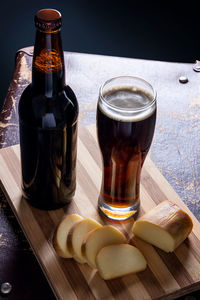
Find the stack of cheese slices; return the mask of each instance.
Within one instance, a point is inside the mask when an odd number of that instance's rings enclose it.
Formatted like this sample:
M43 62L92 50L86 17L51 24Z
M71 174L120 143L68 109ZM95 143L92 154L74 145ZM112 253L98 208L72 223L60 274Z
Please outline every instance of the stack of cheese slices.
M62 219L55 232L53 240L53 245L58 255L64 258L73 258L80 263L86 263L93 268L97 268L100 274L103 279L110 279L123 276L124 275L141 271L145 269L147 264L145 258L139 249L127 243L124 235L117 229L113 226L109 225L102 225L96 221L90 218L84 218L77 214L69 214ZM192 230L193 224L191 218L175 204L169 201L164 201L143 216L134 223L132 230L134 235L155 246L167 252L172 252L182 243Z

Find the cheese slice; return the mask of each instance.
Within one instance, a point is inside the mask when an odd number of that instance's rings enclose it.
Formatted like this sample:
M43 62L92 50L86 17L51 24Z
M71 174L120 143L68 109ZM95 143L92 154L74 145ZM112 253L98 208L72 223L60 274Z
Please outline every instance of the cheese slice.
M126 238L119 230L114 227L110 225L107 225L100 228L98 228L89 233L86 237L83 243L82 247L82 251L85 256L87 260L87 262L92 268L96 268L96 257L99 251L104 247L108 245L126 243Z
M145 259L143 255L140 250L133 246L128 244L119 244L117 245L110 245L105 247L101 249L97 255L96 261L98 270L102 278L106 280L111 279L133 273L141 271L145 269L147 264Z
M73 256L73 257L77 262L81 263L85 263L86 261L86 259L82 252L82 244L85 237L87 233L97 228L103 227L102 226L102 225L93 219L89 218L87 218L82 220L73 226L69 233L67 242L68 244L69 249L71 249Z
M72 257L72 253L68 247L67 245L67 241L68 235L70 231L74 224L83 219L80 215L76 214L71 214L66 216L65 216L59 224L54 234L53 241L53 245L56 252L59 256L66 258L70 258Z
M134 235L155 246L167 252L172 252L184 241L191 231L193 226L192 220L188 214L181 209L175 204L169 201L164 201L148 212L134 223L132 230Z

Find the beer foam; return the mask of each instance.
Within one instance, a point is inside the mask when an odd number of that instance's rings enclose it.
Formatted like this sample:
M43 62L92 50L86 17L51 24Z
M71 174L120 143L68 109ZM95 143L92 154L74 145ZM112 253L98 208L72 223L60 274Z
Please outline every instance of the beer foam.
M103 97L103 101L101 97L99 100L99 107L103 114L107 115L110 118L119 121L134 122L141 121L151 116L154 112L156 108L156 104L152 95L146 91L135 87L129 86L119 86L108 90L104 92Z

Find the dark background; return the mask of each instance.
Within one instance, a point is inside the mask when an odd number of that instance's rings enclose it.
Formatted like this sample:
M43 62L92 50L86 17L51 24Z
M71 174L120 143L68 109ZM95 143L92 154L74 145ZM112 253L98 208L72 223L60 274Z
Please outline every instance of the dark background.
M179 6L175 0L172 5L167 1L144 1L124 0L120 1L116 0L56 0L41 1L19 0L14 1L6 0L1 1L0 29L1 50L0 57L1 69L0 92L0 109L5 98L14 67L14 59L16 51L21 48L34 44L35 32L33 18L36 11L42 8L55 8L61 11L63 18L62 38L64 50L68 51L109 55L156 60L183 62L193 62L200 57L199 19L199 15L197 6L191 2L181 2Z

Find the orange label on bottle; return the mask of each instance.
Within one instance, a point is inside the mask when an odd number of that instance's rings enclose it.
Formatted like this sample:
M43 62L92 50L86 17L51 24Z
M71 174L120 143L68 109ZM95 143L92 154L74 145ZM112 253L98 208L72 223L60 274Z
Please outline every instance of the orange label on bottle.
M51 71L56 71L60 69L62 65L62 62L60 54L55 50L53 49L43 49L40 53L40 55L35 58L35 62L34 63L37 68L41 71L47 73Z

